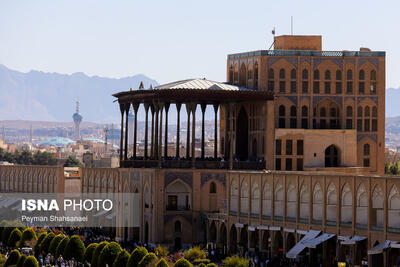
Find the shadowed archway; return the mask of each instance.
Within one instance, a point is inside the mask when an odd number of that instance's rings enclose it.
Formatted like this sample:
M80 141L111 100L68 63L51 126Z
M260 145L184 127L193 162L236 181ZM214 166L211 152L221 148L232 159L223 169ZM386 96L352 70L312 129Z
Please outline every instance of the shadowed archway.
M338 167L339 165L339 149L334 145L329 145L325 150L325 167Z
M237 120L236 139L236 156L239 160L244 161L248 159L248 116L244 107L242 106L238 114Z

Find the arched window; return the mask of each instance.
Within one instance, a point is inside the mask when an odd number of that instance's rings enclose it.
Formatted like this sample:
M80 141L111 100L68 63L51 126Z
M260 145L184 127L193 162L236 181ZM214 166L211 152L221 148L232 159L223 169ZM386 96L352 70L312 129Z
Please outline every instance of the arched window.
M370 154L370 145L368 144L364 144L364 150L363 148L364 152L363 151L364 155L365 156L369 156Z
M279 108L279 116L285 116L285 106L284 105L280 105Z
M247 78L248 80L252 80L253 78L253 65L250 63L248 66L247 74Z
M249 189L248 185L246 181L243 181L241 186L240 205L240 213L246 215L248 214L249 195Z
M370 75L370 80L375 81L376 81L376 71L375 70L371 70Z
M320 117L326 117L326 110L323 106L320 110Z
M359 73L359 80L364 80L365 78L365 74L364 70L360 70Z
M175 232L178 233L180 233L182 230L181 222L178 220L176 222L175 220L175 225L174 229L175 227Z
M352 80L353 78L352 70L350 68L347 72L347 80Z
M229 82L232 83L233 83L233 75L234 69L233 71L233 66L231 65L229 69Z
M252 187L251 204L251 213L252 215L256 215L258 216L260 212L260 201L259 203L260 195L260 191L257 183L254 183Z
M369 117L370 115L370 110L369 106L366 106L365 108L365 112L364 116Z
M377 117L377 107L375 106L373 106L372 111L372 117Z
M343 187L342 191L341 204L342 202L341 209L341 222L345 224L352 224L352 207L353 209L352 200L352 194L351 189L348 183L346 183Z
M296 71L297 70L293 69L291 71L291 79L296 79Z
M285 79L285 70L284 69L280 69L279 76L280 79Z
M364 227L367 225L368 217L367 219L368 209L368 203L367 192L365 187L363 183L361 183L357 190L356 207L356 217L355 215L357 225L363 225Z
M300 194L300 221L304 223L308 223L309 215L309 204L310 194L308 188L304 183L301 187Z
M259 89L258 88L258 62L255 62L254 67L254 84L253 88Z
M326 70L325 73L325 80L330 80L331 79L331 75L329 70Z
M211 182L210 185L210 193L216 193L216 186L215 182Z
M336 108L332 107L330 110L330 116L333 117L337 117L337 112Z
M337 70L336 73L336 80L342 80L342 72L339 70Z
M362 113L362 108L363 107L359 106L357 111L357 115L358 117L362 117L363 111Z
M352 117L353 115L353 110L351 106L347 106L346 111L346 116L348 117Z
M320 185L318 183L314 186L313 195L313 222L317 224L319 224L322 222L322 218L323 206L322 207L323 201L323 193Z
M307 117L308 115L308 110L307 106L302 106L302 117Z
M314 80L319 80L320 79L319 74L319 70L314 70Z
M265 183L263 191L262 202L262 216L265 218L270 218L271 214L271 206L272 192L269 184L267 183Z
M304 80L308 80L308 70L307 69L303 69L302 74L302 79Z
M273 80L274 80L274 70L271 68L270 67L268 74L268 79Z
M296 116L297 111L295 106L293 104L290 109L290 116L293 116L291 117Z

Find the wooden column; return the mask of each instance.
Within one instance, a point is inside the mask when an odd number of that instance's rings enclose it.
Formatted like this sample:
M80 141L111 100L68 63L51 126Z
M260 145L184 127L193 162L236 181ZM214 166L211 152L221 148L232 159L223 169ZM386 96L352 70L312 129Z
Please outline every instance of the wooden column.
M120 163L123 159L123 136L124 120L125 104L120 104L121 120L121 124L120 141Z
M185 103L187 114L187 136L186 153L186 158L189 159L190 157L190 118L191 108L189 103Z
M205 155L205 113L207 105L208 104L201 104L202 118L202 134L201 139L201 159L204 159Z
M159 103L159 137L159 142L158 147L159 145L158 152L158 165L161 169L162 165L162 125L163 109L164 103Z
M178 159L180 156L180 115L181 103L176 103L177 115L177 132L176 137L177 135L176 144L176 158Z
M168 156L168 113L170 105L170 103L166 102L165 105L165 127L164 150L164 156L166 160Z
M136 159L137 141L137 114L140 103L135 103L133 104L134 116L134 134L133 151L133 159Z
M234 104L229 104L230 114L230 141L229 158L229 169L233 169L233 127L234 109Z
M151 116L152 116L151 121L151 140L150 157L153 158L154 158L154 129L155 131L154 126L154 120L155 112L154 105L152 104L150 104Z
M159 109L158 102L154 102L155 113L154 134L154 152L153 150L154 155L154 159L158 159L158 131L159 113Z
M215 114L214 121L214 158L217 159L218 155L218 117L217 119L218 109L219 105L217 103L213 105Z
M144 153L144 159L147 159L148 157L148 117L149 105L148 103L144 103L145 113L145 136Z
M195 136L195 132L196 116L195 117L196 113L197 104L195 103L193 103L192 106L193 121L192 122L192 145L191 149L192 159L192 167L195 168Z
M125 105L126 118L125 119L125 150L124 159L127 160L128 156L128 128L128 123L129 115L128 117L130 107L130 103L129 103Z

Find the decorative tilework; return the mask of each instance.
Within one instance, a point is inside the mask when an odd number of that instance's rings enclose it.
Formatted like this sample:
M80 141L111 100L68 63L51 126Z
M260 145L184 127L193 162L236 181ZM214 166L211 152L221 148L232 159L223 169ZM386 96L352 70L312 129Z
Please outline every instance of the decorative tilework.
M218 181L224 185L225 188L226 184L226 174L224 173L207 173L203 172L200 174L201 178L201 186L202 186L210 180L214 179Z
M377 134L357 134L357 142L359 142L364 138L368 137L372 139L374 141L375 141L376 144L377 140Z
M371 99L373 101L377 104L378 104L378 99L377 97L373 97L363 96L361 97L357 97L357 101L358 103L364 100L365 99Z
M275 63L277 61L281 59L280 57L271 57L273 58L268 58L268 67L269 67Z
M277 61L281 59L283 59L287 61L293 65L294 65L296 69L297 67L297 58L287 57L289 58L277 57L273 57L268 59L268 67L269 67Z
M306 62L310 64L311 64L311 59L308 57L304 57L300 58L300 63Z
M334 59L329 59L340 67L338 68L341 68L342 70L343 66L343 62L342 59L338 58L332 58Z
M294 68L297 68L297 64L298 62L297 58L289 57L291 58L284 58L293 65L296 67Z
M305 99L310 100L310 96L300 96L300 100Z
M341 109L342 107L342 97L338 96L314 96L313 99L313 107L315 107L321 100L328 99L333 101L337 103L340 107Z
M286 96L287 98L297 106L297 96Z
M345 101L349 99L354 101L355 99L355 97L353 96L345 96L344 100L345 98Z
M318 65L322 63L323 59L321 58L314 58L313 63L313 68L315 69Z
M351 63L355 64L355 59L353 58L348 58L350 59L345 59L345 63Z
M343 68L342 60L339 58L315 58L313 62L314 62L313 67L314 69L320 64L325 61L329 61L329 60L338 65L340 67L338 68Z
M360 58L359 60L358 58L358 67L359 67L366 62L369 62L375 65L375 67L378 67L378 60L375 58L368 59L364 58Z
M185 182L192 188L193 174L192 172L166 172L164 176L164 188L165 188L172 182L177 179L180 179Z

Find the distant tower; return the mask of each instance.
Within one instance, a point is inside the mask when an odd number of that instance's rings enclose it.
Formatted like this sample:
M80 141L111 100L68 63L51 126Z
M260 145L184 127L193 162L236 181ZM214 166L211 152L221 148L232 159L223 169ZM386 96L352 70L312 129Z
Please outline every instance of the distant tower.
M81 123L83 118L81 114L80 113L80 105L79 101L80 100L76 101L76 111L73 115L72 117L75 125L75 136L76 140L80 140L80 123Z
M105 152L107 152L108 140L108 135L109 129L107 125L104 127L105 142Z
M32 144L33 138L33 132L32 125L30 125L30 130L29 143Z

